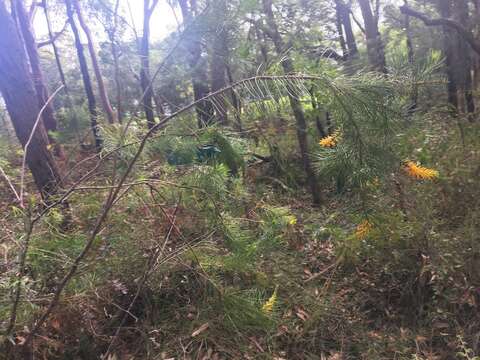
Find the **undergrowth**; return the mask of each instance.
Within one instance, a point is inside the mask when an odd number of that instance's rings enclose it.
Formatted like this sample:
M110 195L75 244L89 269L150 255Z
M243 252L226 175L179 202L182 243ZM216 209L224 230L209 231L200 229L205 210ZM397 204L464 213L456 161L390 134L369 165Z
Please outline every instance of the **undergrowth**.
M480 128L475 124L464 124L463 140L455 123L440 112L433 112L406 127L392 151L399 156L381 164L369 160L364 168L353 168L354 177L349 177L348 166L322 173L324 205L321 209L308 206L293 137L294 125L258 127L258 139L246 138L214 128L189 136L180 122L174 134L167 132L150 143L127 193L120 199L94 243L95 253L80 264L79 271L33 345L37 359L100 358L114 338L113 353L117 358L316 359L474 359L478 358L480 323L478 319L480 272L479 204L480 190ZM27 275L22 281L23 294L14 338L3 339L6 352L11 344L21 342L31 320L38 316L57 283L82 248L87 230L96 219L102 200L109 192L108 181L100 177L70 198L74 226L66 232L61 229L62 214L54 211L44 218L31 239ZM14 211L3 217L1 296L0 309L2 327L7 324L15 259L14 253L22 220L22 212L5 198L4 202ZM438 171L439 175L434 181L409 178L401 159L410 158ZM128 151L112 167L121 173L134 152ZM321 157L340 156L314 146L311 150ZM12 176L15 169L8 156L1 160ZM347 152L359 144L343 144ZM308 134L318 143L318 134Z

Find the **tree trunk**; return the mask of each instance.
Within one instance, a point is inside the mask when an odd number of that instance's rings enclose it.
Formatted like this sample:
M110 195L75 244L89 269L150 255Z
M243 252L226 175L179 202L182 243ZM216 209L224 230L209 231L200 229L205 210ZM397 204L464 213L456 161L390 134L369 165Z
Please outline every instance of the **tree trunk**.
M194 97L195 102L206 96L210 91L208 84L207 64L205 59L202 55L201 35L198 30L192 23L196 14L196 0L179 0L179 4L181 9L184 22L189 28L185 30L187 33L185 41L188 52L188 62L192 76L192 81ZM214 117L214 110L210 101L203 101L196 105L197 118L199 127L204 127L212 124Z
M341 0L336 0L335 3L335 8L336 14L335 23L338 35L338 39L341 47L343 56L345 59L348 58L348 52L342 26L341 8L343 4L339 1Z
M78 0L71 0L75 9L79 22L85 34L87 39L87 43L91 59L92 65L97 82L98 89L103 109L106 114L108 122L111 124L115 122L115 114L111 106L103 79L98 62L94 45L92 37L89 29L83 17L81 9L79 5Z
M213 43L211 47L211 60L210 64L211 82L211 91L214 92L223 88L227 85L227 79L226 81L227 72L228 50L226 20L227 7L226 0L216 0L214 7L214 17L216 20L216 27L213 29L214 33ZM216 121L222 124L226 125L228 121L226 102L222 96L221 98L215 100L216 108L215 108L217 117Z
M473 15L473 19L472 23L474 24L473 30L474 36L477 42L480 43L480 0L473 0L474 8ZM476 53L473 56L473 90L477 90L480 83L480 54Z
M83 45L82 45L79 33L73 15L73 10L71 0L65 0L68 18L74 37L76 50L85 91L87 97L88 107L90 115L91 128L94 138L97 152L101 150L103 142L99 132L97 120L97 115L96 102L88 70L87 62L84 53Z
M410 16L405 14L404 24L406 40L407 52L408 62L413 70L414 62L414 51L411 32L410 23ZM409 115L414 113L417 107L418 97L418 87L414 80L412 87L411 101L407 111ZM404 1L405 6L408 6L407 0Z
M234 111L235 125L238 131L242 132L243 128L241 118L241 102L234 89L232 88L230 92L231 97L232 101L232 105L234 109ZM233 76L229 64L227 64L226 71L227 69L227 74L229 85L233 84L234 82Z
M367 47L368 58L372 69L383 73L387 72L386 68L386 64L383 44L381 38L378 28L377 20L373 14L372 11L369 0L358 0L361 10L362 15L364 20L364 24Z
M143 21L143 32L139 52L141 64L140 76L140 80L142 91L142 103L147 121L148 128L151 129L155 124L152 99L153 101L153 86L150 79L149 60L149 47L150 25L150 18L154 9L158 2L158 0L154 0L150 7L150 0L144 0Z
M319 204L321 201L321 196L315 174L312 167L308 152L307 127L305 116L300 102L295 96L289 96L289 100L296 122L297 136L304 169L310 189L314 204ZM279 57L285 52L285 46L283 40L279 32L274 16L272 8L272 0L262 0L263 10L266 16L266 20L268 28L268 32L274 44L276 51ZM282 62L282 67L285 74L294 73L293 61L289 58L285 58Z
M454 69L455 63L455 57L454 40L455 34L447 27L443 25L443 44L444 50L446 71L447 77L447 87L448 103L450 104L452 112L456 114L458 110L457 83ZM450 18L450 0L438 0L438 4L437 4L439 12L443 18Z
M48 91L44 81L43 73L41 69L39 55L37 49L37 45L33 33L28 15L21 0L15 0L15 8L19 26L22 34L30 65L38 102L40 107L44 105L49 97ZM49 138L49 142L55 145L55 150L57 155L61 156L62 152L60 147L56 144L54 137L50 135L50 132L57 132L57 122L54 115L54 110L52 104L48 103L42 115L42 119Z
M457 36L457 45L458 49L457 53L458 62L456 67L460 73L458 78L461 79L461 87L463 95L465 99L466 111L469 115L470 119L475 110L475 106L473 94L472 65L472 59L470 46L467 43L458 33ZM469 24L469 10L468 5L465 0L459 0L455 2L455 8L456 12L455 16L459 23L464 24Z
M341 0L335 0L336 12L337 20L343 28L343 33L345 37L346 49L347 49L346 58L350 59L356 55L358 51L354 34L352 27L350 16L350 11L348 6Z
M153 90L153 102L154 102L157 115L157 116L160 120L164 118L165 114L165 111L162 103L161 98L158 93Z
M0 1L0 89L17 136L21 144L25 147L37 118L40 108L37 98L33 80L30 73L24 46L11 15L7 10L4 1ZM60 175L58 167L51 153L48 149L48 141L45 129L42 122L33 135L32 140L26 153L26 160L35 182L43 198L48 201L50 195L55 193L60 180Z
M116 96L117 118L120 124L123 119L122 93L120 77L119 59L118 48L116 42L116 34L118 27L118 12L119 8L120 0L116 0L114 9L113 20L113 28L109 31L109 35L111 46L112 55L114 63L114 76L116 91Z
M70 95L69 88L67 85L65 75L61 61L60 54L57 47L55 42L55 38L52 29L50 19L48 11L48 7L47 0L42 0L41 6L43 7L49 38L54 53L55 61L62 85L64 86L64 91L66 95L66 104L69 109L73 109L73 102ZM73 110L72 115L72 125L78 139L80 140L79 129L79 125L76 113Z

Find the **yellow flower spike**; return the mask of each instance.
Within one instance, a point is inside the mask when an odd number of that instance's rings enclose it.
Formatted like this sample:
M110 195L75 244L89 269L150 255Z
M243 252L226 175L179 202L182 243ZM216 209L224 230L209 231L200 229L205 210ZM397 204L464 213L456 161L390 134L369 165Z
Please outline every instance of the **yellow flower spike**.
M323 138L319 141L319 145L323 147L334 147L336 144L337 143L335 137L331 135Z
M296 225L297 223L297 218L295 216L291 216L290 221L289 219L289 224L292 225Z
M356 227L355 236L358 240L362 240L365 239L372 229L374 225L367 220L365 220Z
M418 179L431 180L438 178L439 174L438 170L431 169L418 165L412 161L406 161L405 164L405 170L410 177Z
M277 301L277 292L278 286L276 286L274 291L270 298L266 301L262 307L262 311L265 313L271 313Z
M341 138L341 132L338 130L336 130L333 134L320 139L319 144L320 146L325 147L335 147L340 140Z

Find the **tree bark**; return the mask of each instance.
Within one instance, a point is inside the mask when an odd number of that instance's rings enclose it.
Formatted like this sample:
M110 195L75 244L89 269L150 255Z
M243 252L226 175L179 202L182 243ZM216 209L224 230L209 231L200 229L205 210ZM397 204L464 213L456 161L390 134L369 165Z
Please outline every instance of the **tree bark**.
M54 53L55 61L57 68L66 96L67 107L71 110L73 106L73 102L71 97L69 88L67 84L65 75L61 61L60 53L56 44L56 40L52 30L48 9L47 0L42 0L41 6L43 7L49 38L49 44L51 44ZM77 137L80 141L78 118L74 110L72 116L72 124L73 128L77 135ZM68 19L66 23L68 25Z
M238 131L242 132L243 130L242 122L241 117L241 102L234 89L232 89L230 93L230 94L232 101L232 105L234 109L234 111L235 125ZM226 66L228 81L229 85L233 84L234 80L231 69L229 64L227 64L227 68Z
M424 14L420 12L414 10L406 6L401 6L400 10L403 14L407 14L411 16L415 17L423 21L425 25L430 26L441 26L453 29L467 42L476 53L480 55L480 41L476 40L472 32L471 32L465 28L458 22L450 19L446 16L440 11L442 18L431 19ZM446 5L439 5L439 7L445 8ZM440 0L440 4L443 1L445 0Z
M18 22L27 52L30 65L38 102L41 108L46 103L49 96L48 90L45 84L43 73L41 69L39 56L36 43L31 26L28 14L21 0L15 0L15 6ZM56 154L61 155L62 153L61 148L57 145L54 137L49 132L57 132L57 122L55 118L53 106L50 102L46 107L42 115L42 119L49 138L49 142L55 146Z
M139 49L139 53L141 64L140 77L140 81L143 95L142 99L142 103L147 121L148 128L151 129L155 124L153 108L153 86L150 79L149 50L150 24L150 18L159 0L154 0L150 6L150 0L144 0L143 19L143 33Z
M454 116L458 111L457 82L455 71L455 53L454 44L455 38L446 25L443 25L443 42L447 80L447 93L448 103L450 104L452 113ZM437 7L442 17L450 17L450 0L438 0ZM407 13L403 9L401 13ZM408 12L410 16L413 13Z
M112 55L114 63L114 76L116 91L116 96L117 118L120 124L123 119L124 114L122 102L122 93L120 77L119 59L118 48L116 42L116 34L118 27L118 12L119 8L120 0L116 0L114 9L113 20L113 28L109 31L109 35L111 46Z
M346 58L348 57L348 51L344 35L342 26L341 7L343 4L339 1L341 0L336 0L335 3L335 10L336 14L335 23L338 35L339 44L342 51L343 56Z
M411 32L410 21L410 16L405 14L404 24L406 40L407 52L408 62L413 69L414 63L414 51ZM407 110L409 115L413 114L417 108L418 96L418 87L414 80L412 86L412 90L411 88L412 93L410 97L411 98L411 102ZM407 1L408 0L404 0L404 4L408 7Z
M227 35L228 35L225 18L227 10L226 0L215 0L213 17L216 19L211 50L211 60L210 64L211 82L211 91L213 92L224 88L227 84L227 79L228 43ZM228 122L226 103L222 96L214 102L217 104L215 109L218 123L226 125Z
M364 22L364 26L367 46L367 50L369 62L372 67L372 69L383 73L387 72L385 59L384 48L378 28L377 20L372 12L369 0L358 0Z
M98 89L103 109L107 117L108 122L112 125L115 121L115 114L111 106L103 79L98 62L94 44L89 28L84 20L82 12L78 2L78 0L71 0L75 9L76 14L80 24L85 34L87 39L87 43L91 59L92 65L97 82Z
M456 67L460 73L459 78L461 81L461 88L465 101L465 105L466 111L469 115L470 119L472 119L472 115L475 111L475 106L473 94L472 65L472 58L470 48L464 38L457 32L457 59L458 59ZM455 4L455 17L460 24L469 24L469 10L467 2L464 0L457 0Z
M206 96L210 91L208 84L207 64L205 59L202 55L202 48L201 39L202 35L195 26L192 26L197 11L196 6L196 0L179 0L179 4L181 9L184 22L189 28L185 30L187 33L185 40L186 47L188 52L188 62L192 76L192 81L194 97L195 102ZM196 107L198 125L200 128L212 124L214 119L214 110L210 101L202 101Z
M25 147L37 118L40 108L37 98L33 80L31 76L27 60L28 56L11 15L6 8L5 1L0 1L0 89L17 136L21 144ZM60 179L60 173L54 158L48 148L48 141L45 128L41 122L34 134L26 155L26 160L37 187L43 199L48 201L49 197L56 192Z
M310 158L308 154L308 149L307 126L305 116L300 101L295 97L290 95L289 98L290 105L296 121L297 136L304 169L310 189L314 204L320 204L321 200L321 195L316 177L311 164ZM279 32L272 9L272 0L262 0L263 10L266 16L266 21L268 29L268 36L270 36L274 44L275 50L280 57L285 51L285 44ZM294 73L293 61L289 58L285 58L282 62L282 67L285 74Z
M87 98L88 106L90 117L90 124L95 143L95 147L97 152L101 150L103 143L98 127L97 118L96 100L95 98L86 60L78 29L75 22L73 15L74 14L71 0L65 0L67 15L74 37L76 50L85 91Z
M358 52L355 38L352 27L350 16L350 10L347 4L346 4L341 0L335 0L336 12L337 20L342 27L343 25L343 30L342 34L345 36L344 41L346 46L347 52L343 54L346 55L346 58L351 58L355 56Z

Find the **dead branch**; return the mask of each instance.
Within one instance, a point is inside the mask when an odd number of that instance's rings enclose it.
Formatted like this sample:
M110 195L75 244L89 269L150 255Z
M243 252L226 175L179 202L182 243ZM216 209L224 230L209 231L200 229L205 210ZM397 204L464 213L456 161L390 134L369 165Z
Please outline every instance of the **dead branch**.
M480 42L477 41L474 36L473 33L464 28L461 24L451 19L445 18L436 18L434 19L430 18L425 14L417 11L405 5L403 5L399 8L402 14L411 16L421 20L425 25L430 26L443 26L448 27L455 30L471 47L479 56L480 54Z

